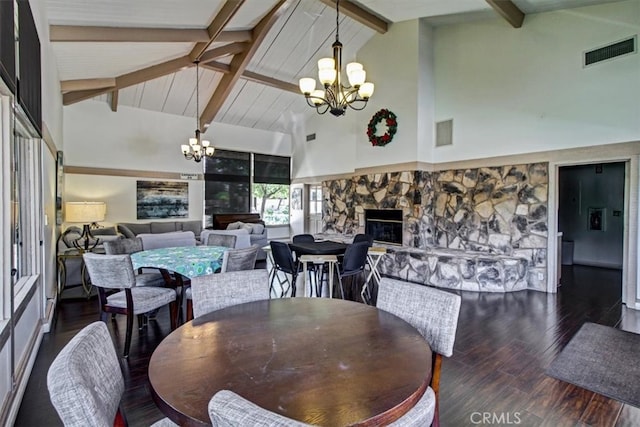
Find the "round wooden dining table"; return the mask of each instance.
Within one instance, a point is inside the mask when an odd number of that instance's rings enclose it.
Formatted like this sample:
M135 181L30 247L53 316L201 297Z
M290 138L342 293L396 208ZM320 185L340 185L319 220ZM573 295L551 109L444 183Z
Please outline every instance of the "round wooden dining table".
M149 365L149 379L154 400L163 413L179 425L194 426L211 425L207 407L212 395L223 389L231 390L265 409L305 423L327 426L361 425L366 426L387 424L399 418L415 405L428 387L431 377L431 348L416 329L396 316L368 305L343 300L311 298L286 298L252 302L225 308L194 319L175 330L163 340L153 353Z

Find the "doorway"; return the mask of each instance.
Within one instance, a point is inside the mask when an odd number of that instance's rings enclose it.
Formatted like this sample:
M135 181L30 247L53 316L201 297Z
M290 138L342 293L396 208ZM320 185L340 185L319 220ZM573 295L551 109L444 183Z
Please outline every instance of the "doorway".
M312 185L308 185L306 193L308 196L308 201L307 203L308 209L306 217L305 226L306 233L313 234L322 233L322 185L318 184L314 184Z
M612 162L566 166L558 167L558 232L562 233L560 245L560 261L563 271L562 276L571 277L575 268L587 267L614 270L623 270L624 265L625 195L625 173L627 166L625 162ZM622 289L619 283L614 284ZM621 274L614 277L622 277Z

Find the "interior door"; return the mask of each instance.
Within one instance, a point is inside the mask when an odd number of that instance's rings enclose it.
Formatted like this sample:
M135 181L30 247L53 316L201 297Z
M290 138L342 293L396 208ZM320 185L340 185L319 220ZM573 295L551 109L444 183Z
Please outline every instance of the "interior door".
M309 206L308 214L306 224L307 233L314 234L322 232L322 185L309 185L306 194L308 194L308 201L307 205Z

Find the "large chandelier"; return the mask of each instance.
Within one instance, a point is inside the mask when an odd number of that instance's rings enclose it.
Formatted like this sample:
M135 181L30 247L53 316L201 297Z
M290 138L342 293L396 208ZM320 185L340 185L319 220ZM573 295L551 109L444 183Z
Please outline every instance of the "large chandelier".
M316 89L316 81L312 78L303 78L299 80L299 86L306 99L309 106L314 107L319 114L323 114L328 111L335 116L340 116L345 114L347 107L357 110L363 110L374 91L374 83L365 82L366 72L360 63L354 62L347 64L346 71L350 86L346 87L342 84L341 71L341 57L342 45L339 40L339 0L336 0L336 41L332 44L333 52L333 58L323 58L318 61L318 70L319 79L325 90Z
M189 144L181 144L181 150L186 160L193 160L196 162L200 162L204 156L213 157L215 150L208 140L201 140L201 133L199 127L199 61L196 61L196 123L195 138L189 138Z

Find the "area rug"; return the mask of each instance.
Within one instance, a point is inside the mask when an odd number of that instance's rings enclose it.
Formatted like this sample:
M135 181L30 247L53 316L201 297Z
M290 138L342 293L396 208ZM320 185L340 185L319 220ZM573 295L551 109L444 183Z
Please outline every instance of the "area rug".
M550 376L633 406L640 407L640 335L611 327L590 323L585 323L551 364L546 373Z

